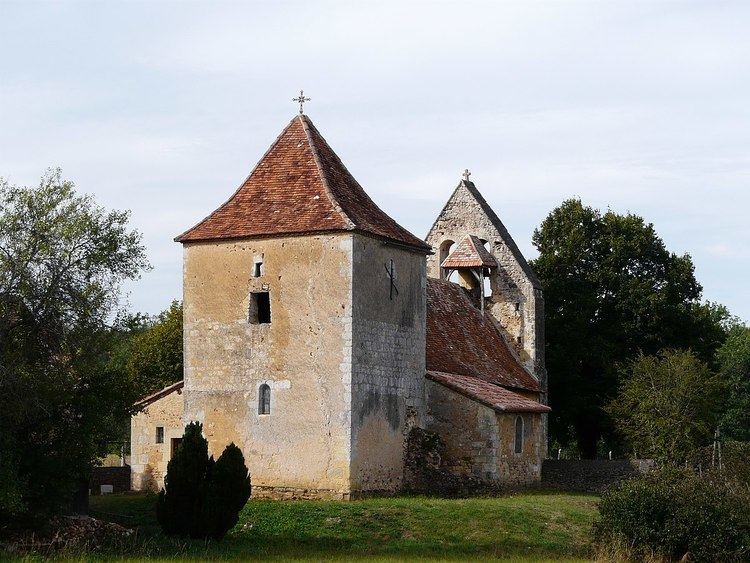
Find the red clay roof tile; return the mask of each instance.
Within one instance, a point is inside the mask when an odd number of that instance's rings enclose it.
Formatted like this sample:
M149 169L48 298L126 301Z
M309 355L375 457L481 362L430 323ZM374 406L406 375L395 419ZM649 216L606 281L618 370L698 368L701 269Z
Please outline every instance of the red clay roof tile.
M506 387L540 392L540 384L519 362L509 348L498 328L490 318L483 316L472 303L465 290L458 285L449 281L427 278L427 347L426 360L427 370L476 377L489 382Z
M432 249L427 244L399 225L372 201L317 130L306 115L298 115L291 121L253 170L250 175L229 200L195 226L176 238L177 242L186 242L333 231L358 231L415 248L426 253Z
M494 257L489 253L478 238L474 235L470 235L463 239L443 262L441 266L445 268L453 269L462 268L477 268L481 267L490 268L497 268L498 264Z
M133 405L135 408L142 409L156 401L176 391L181 392L184 386L184 380L181 380L164 388L154 393L139 400Z
M499 386L482 380L475 377L442 372L428 371L426 375L428 379L432 380L471 399L475 400L499 412L522 412L543 413L552 411L549 407L531 399L522 396L514 392Z

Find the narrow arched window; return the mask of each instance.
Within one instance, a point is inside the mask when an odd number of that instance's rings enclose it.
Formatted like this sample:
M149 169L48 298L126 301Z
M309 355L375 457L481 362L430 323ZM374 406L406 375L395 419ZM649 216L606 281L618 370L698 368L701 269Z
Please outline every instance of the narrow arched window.
M523 419L521 416L517 416L515 423L515 431L514 450L516 454L521 454L523 450L523 438L524 428Z
M440 278L445 280L447 272L442 268L442 264L449 255L455 246L455 242L451 240L446 240L441 243L439 250L439 256Z
M258 414L263 415L270 414L271 390L268 384L262 384L259 388L258 410Z

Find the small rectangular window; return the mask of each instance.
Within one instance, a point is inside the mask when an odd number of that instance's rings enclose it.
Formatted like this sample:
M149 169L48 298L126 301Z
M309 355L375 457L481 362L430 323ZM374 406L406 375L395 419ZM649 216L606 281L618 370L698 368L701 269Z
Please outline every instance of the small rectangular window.
M251 324L267 324L271 322L270 300L270 296L269 292L253 292L251 296L249 315L248 319Z
M254 265L253 273L253 277L257 278L262 276L262 262L255 262Z
M159 426L157 427L156 428L156 435L155 440L157 444L161 444L164 443L164 427L160 426Z

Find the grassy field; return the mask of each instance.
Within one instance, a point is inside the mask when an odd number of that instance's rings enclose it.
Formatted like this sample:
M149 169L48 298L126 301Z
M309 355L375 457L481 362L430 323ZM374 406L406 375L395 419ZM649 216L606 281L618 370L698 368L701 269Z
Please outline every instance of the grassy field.
M189 560L225 559L326 560L489 560L579 560L588 558L591 526L596 514L596 497L586 495L527 493L497 498L445 499L409 497L342 502L284 501L250 501L243 510L237 526L223 542L188 541L166 538L161 535L154 514L155 496L124 494L92 498L92 512L96 516L138 529L138 538L103 558Z

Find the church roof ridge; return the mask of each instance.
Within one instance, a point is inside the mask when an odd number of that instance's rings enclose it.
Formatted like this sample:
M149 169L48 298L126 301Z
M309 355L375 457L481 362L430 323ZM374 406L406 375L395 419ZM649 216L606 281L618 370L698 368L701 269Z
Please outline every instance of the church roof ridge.
M179 242L190 242L326 232L347 231L358 232L394 242L426 253L430 252L430 246L401 226L373 202L323 137L307 115L299 114L294 117L269 148L244 181L228 200L196 225L174 239Z
M336 201L331 190L327 177L323 170L319 153L311 135L310 127L314 128L314 126L309 118L304 113L300 113L298 117L301 120L313 154L314 159L324 187L331 203L334 207L341 215L344 220L348 223L349 227L353 229L355 226L353 222L341 208L341 207Z

